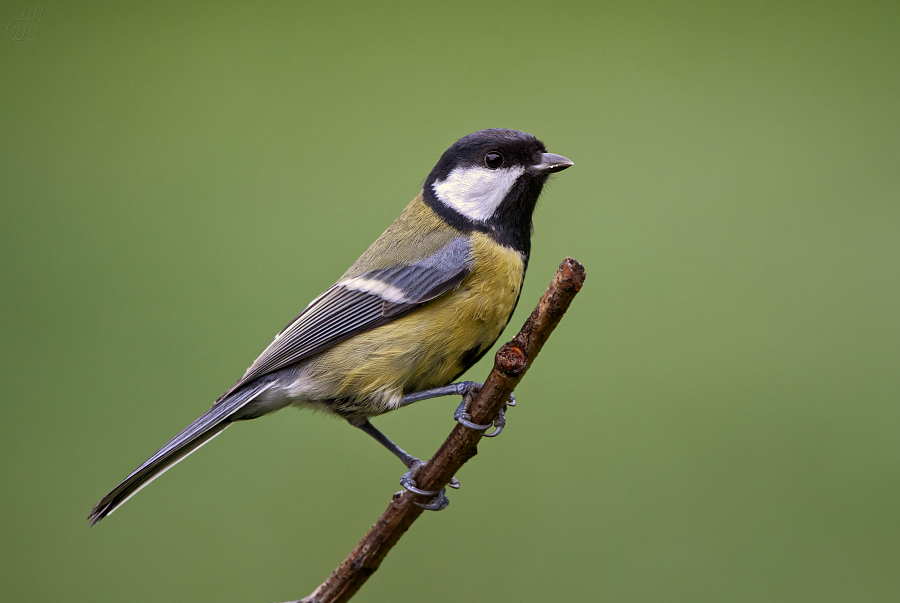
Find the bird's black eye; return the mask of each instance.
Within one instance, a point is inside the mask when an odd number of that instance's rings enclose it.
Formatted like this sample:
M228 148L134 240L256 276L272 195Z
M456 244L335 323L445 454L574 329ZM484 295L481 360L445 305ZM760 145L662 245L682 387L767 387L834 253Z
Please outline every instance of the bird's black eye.
M489 152L485 155L484 162L487 167L491 169L496 169L502 166L504 161L503 157L500 153L494 152Z

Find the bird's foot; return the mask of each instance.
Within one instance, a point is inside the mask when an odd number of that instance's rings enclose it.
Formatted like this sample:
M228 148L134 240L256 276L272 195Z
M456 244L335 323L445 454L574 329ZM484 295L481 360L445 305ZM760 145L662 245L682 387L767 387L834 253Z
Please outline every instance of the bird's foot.
M445 489L435 491L423 490L417 487L415 478L425 463L418 459L414 459L409 468L409 471L402 476L400 482L401 486L410 491L420 495L433 497L428 503L424 503L415 502L416 505L428 510L439 511L445 509L450 503L445 494ZM456 478L451 478L447 486L457 489L461 486Z
M478 424L471 421L471 416L466 410L474 397L480 390L483 384L472 382L464 382L461 394L463 398L460 404L457 408L454 414L454 419L461 424L471 429L481 431L485 431L493 425L496 429L492 433L484 434L487 437L494 437L500 434L506 423L505 411L507 407L512 407L516 406L516 400L514 395L510 393L508 402L504 404L493 423L485 424Z
M445 494L445 490L442 488L432 500L425 504L414 501L414 504L426 510L436 511L440 511L446 508L450 502Z
M418 459L413 459L413 461L409 466L409 470L401 477L400 484L406 489L417 494L425 496L432 496L437 495L440 491L435 491L423 490L417 487L415 479L416 476L425 464L424 462Z

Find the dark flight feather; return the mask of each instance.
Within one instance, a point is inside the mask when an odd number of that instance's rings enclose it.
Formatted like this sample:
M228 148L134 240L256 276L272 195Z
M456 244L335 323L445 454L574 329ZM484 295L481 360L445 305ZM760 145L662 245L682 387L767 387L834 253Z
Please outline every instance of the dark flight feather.
M251 381L305 359L352 336L372 329L397 319L425 303L457 287L470 271L471 251L468 239L458 236L429 257L412 264L373 270L354 278L340 281L316 299L281 332L256 360L237 384L222 396L221 400ZM402 302L391 296L351 289L341 283L358 282L367 280L390 287L395 294L402 294Z

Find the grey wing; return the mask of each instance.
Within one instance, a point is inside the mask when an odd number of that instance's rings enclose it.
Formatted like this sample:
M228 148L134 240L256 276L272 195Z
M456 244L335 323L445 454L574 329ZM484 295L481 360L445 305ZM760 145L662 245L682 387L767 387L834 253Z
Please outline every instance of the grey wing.
M431 256L415 263L372 270L357 276L343 278L317 298L286 327L252 364L240 381L222 397L252 380L300 361L355 335L395 320L419 306L457 287L470 271L472 259L469 241L464 237L457 237Z

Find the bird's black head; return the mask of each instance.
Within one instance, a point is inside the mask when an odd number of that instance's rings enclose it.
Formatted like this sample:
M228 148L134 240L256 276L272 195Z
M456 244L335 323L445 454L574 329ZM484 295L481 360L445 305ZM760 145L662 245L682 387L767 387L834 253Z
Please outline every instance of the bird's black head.
M528 255L530 250L531 218L543 186L550 174L570 167L573 163L564 157L546 152L544 144L532 135L520 131L505 129L485 129L463 137L444 153L426 180L424 187L424 199L436 212L453 225L466 231L476 229L491 233L498 241Z

